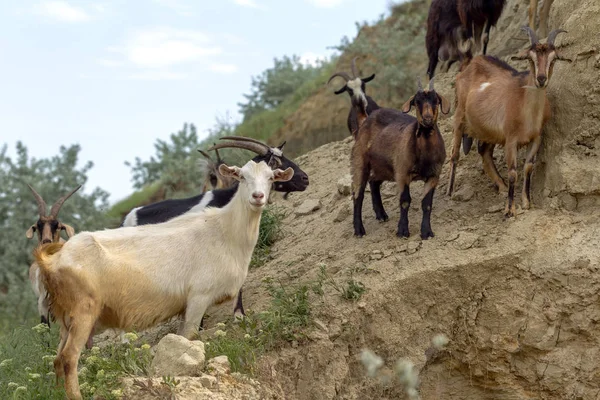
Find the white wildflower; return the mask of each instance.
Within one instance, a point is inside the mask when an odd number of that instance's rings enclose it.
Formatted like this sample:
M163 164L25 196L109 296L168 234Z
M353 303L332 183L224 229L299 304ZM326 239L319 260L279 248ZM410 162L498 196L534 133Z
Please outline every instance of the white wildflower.
M433 337L432 342L433 346L437 349L439 350L445 347L449 342L449 340L447 336L443 334L438 334Z
M29 374L29 379L35 380L33 379L39 379L41 375L38 373L29 373L28 376Z
M132 332L129 332L124 335L125 339L129 340L130 341L134 341L138 339L138 336L136 334Z
M13 359L6 359L1 362L0 363L0 368L9 366L13 361Z
M222 330L218 330L214 332L213 336L216 337L222 337L226 336L227 332Z
M148 350L152 347L148 344L143 344L141 347L141 349L146 350Z
M222 322L220 322L216 324L216 327L221 328L225 328L226 326L226 324Z
M361 353L360 359L363 364L367 370L368 376L372 377L376 376L377 371L382 367L384 363L382 358L378 356L374 353L368 349L364 349Z
M95 346L91 348L91 353L94 355L98 355L100 352L100 348L96 346Z

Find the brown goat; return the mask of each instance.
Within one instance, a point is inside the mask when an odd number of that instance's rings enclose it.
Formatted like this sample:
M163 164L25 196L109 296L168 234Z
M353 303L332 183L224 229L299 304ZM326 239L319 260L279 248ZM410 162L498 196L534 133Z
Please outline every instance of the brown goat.
M223 176L219 171L219 166L224 163L219 154L218 149L214 149L217 158L216 163L208 153L202 150L198 150L206 159L205 183L202 186L202 193L212 190L230 188L236 181L230 177Z
M64 241L60 234L61 230L65 230L68 237L74 236L74 230L71 226L64 224L58 220L58 214L65 201L81 187L80 185L72 191L58 199L52 207L48 216L46 203L30 184L28 185L36 200L39 214L38 221L27 230L26 237L29 239L33 238L34 232L37 231L39 244L52 243L60 243ZM38 264L34 262L30 265L29 272L29 279L34 292L38 299L38 312L42 322L50 326L50 316L48 303L45 289L41 281Z
M437 126L438 105L446 115L450 110L450 105L444 97L435 92L432 79L427 90L423 90L419 79L418 92L403 105L402 111L385 108L378 109L368 116L361 126L352 150L351 161L353 184L354 214L354 231L356 236L361 237L366 233L362 221L362 205L367 181L396 181L400 191L400 219L398 225L397 237L409 237L408 214L411 201L409 186L413 180L421 180L425 181L422 202L423 217L421 227L421 239L427 239L434 236L430 225L433 197L446 156L444 142ZM378 216L386 213L379 197L379 204L372 204ZM416 110L416 118L406 114L414 106Z
M547 44L540 43L534 32L528 27L522 27L529 35L531 46L519 56L512 59L529 60L530 70L519 72L502 61L490 56L481 56L474 58L471 62L456 78L456 100L457 104L454 121L453 144L448 192L450 196L454 189L456 165L458 160L461 136L465 133L479 140L479 152L482 158L484 170L499 189L508 190L508 198L504 216L510 217L515 215L514 191L517 176L517 151L519 146L529 145L524 167L524 180L522 196L523 209L528 209L530 205L530 182L536 155L540 145L542 128L551 115L550 104L547 98L546 90L556 60L571 61L560 56L556 51L554 44L555 37L565 30L555 30L549 34ZM496 144L504 146L509 178L508 188L496 169L493 159L493 151Z

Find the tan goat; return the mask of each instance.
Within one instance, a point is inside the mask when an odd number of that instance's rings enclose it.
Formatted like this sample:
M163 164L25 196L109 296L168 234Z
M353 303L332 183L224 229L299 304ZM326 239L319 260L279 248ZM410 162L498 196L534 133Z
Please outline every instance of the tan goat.
M547 97L546 89L556 60L571 61L560 56L556 51L554 44L555 37L565 30L555 30L550 33L546 44L540 43L534 32L528 27L522 27L529 35L531 46L514 59L529 60L531 70L519 72L501 60L488 56L475 57L466 68L456 76L456 110L454 119L453 146L448 191L448 195L452 194L454 188L456 167L459 156L461 138L463 133L480 140L479 152L483 160L483 168L499 189L508 190L508 197L505 213L506 217L515 216L514 190L517 177L517 151L519 146L529 145L524 167L524 181L522 195L522 203L524 210L530 207L530 181L536 155L540 145L542 128L551 115L550 104ZM508 188L496 169L493 159L493 152L495 145L503 145L508 169L509 184Z

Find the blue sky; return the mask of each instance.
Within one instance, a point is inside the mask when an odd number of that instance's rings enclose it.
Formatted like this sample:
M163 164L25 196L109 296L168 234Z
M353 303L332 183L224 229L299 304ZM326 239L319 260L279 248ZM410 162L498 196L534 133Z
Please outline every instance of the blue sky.
M203 137L217 117L229 114L235 120L239 119L237 104L249 90L251 78L271 66L274 57L296 54L302 56L307 62L332 53L326 47L338 44L344 35L354 37L356 33L355 21L373 21L388 11L389 0L216 0L116 0L108 1L41 0L37 1L2 1L0 5L0 144L7 143L12 151L17 140L23 140L33 157L48 157L57 153L61 144L78 143L82 146L81 163L91 159L95 165L90 174L86 192L98 185L111 193L111 202L121 199L132 192L129 169L122 163L138 156L146 160L153 152L153 144L157 138L166 138L187 122L195 123Z

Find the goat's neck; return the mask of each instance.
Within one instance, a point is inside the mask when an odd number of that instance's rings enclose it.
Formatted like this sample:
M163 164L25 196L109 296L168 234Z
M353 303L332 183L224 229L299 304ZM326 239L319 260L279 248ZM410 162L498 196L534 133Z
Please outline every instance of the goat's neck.
M248 251L251 253L257 241L261 216L261 211L255 211L250 208L247 199L242 198L241 192L238 190L231 201L223 208L223 226L224 232L228 239L244 252Z

